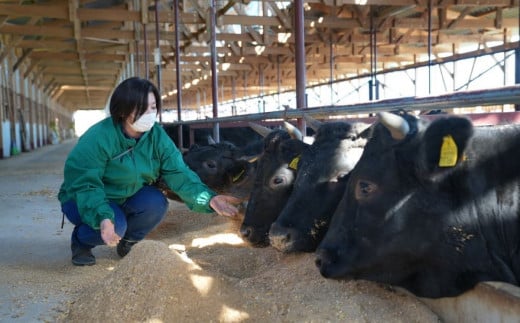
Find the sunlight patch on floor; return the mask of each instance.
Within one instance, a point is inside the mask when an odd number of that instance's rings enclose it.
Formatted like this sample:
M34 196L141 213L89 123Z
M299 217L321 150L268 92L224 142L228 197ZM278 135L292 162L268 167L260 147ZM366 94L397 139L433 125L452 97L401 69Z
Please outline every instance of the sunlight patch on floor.
M209 293L213 284L214 278L209 276L204 276L192 274L190 277L193 285L202 296L207 296Z
M231 308L225 305L223 305L222 310L220 314L219 321L222 322L240 322L246 320L250 317L248 313Z
M192 240L191 247L202 248L218 244L239 245L245 242L237 234L233 233L224 233L222 234L218 234L212 235L208 237L202 238L197 238Z

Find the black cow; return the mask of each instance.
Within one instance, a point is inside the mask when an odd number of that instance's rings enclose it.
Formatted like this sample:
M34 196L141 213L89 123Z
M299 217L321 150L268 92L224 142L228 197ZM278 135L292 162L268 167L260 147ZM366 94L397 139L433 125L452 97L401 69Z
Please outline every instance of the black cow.
M182 155L185 162L193 171L197 173L203 182L218 193L227 194L230 192L230 188L244 180L251 171L252 166L241 149L237 148L234 144L227 142L220 142L202 146L195 145ZM247 198L251 187L243 189L244 195L242 198Z
M335 122L325 122L320 125L315 135L315 139L312 145L304 147L299 156L298 170L292 191L284 207L269 230L269 236L270 244L277 249L284 252L304 251L305 252L314 251L326 232L332 215L344 192L348 175L361 155L364 146L367 140L365 130L369 126L363 123Z
M240 230L243 237L253 245L259 247L268 245L268 232L270 227L282 209L290 194L297 170L298 157L305 147L309 145L291 135L287 130L269 130L269 132L264 139L264 147L263 152L257 163L255 178L243 221Z
M324 277L365 279L401 286L421 297L441 297L457 295L471 288L480 281L501 281L518 285L520 278L520 126L500 126L476 129L468 119L454 116L441 118L430 123L405 113L399 115L380 113L380 122L375 125L370 139L359 162L351 173L344 196L333 217L330 228L317 250L316 264Z
M208 187L220 194L228 194L244 200L248 198L252 187L254 175L255 164L250 162L249 158L253 156L245 156L243 150L228 142L213 143L206 145L192 145L190 149L183 154L183 159L189 168L193 170ZM160 180L156 183L163 191L168 198L175 200L180 200L178 196L173 192Z

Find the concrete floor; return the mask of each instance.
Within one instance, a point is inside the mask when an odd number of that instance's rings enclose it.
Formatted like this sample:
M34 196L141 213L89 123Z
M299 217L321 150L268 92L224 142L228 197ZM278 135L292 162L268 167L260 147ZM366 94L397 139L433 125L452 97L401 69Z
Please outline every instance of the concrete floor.
M0 160L0 208L1 212L0 241L0 322L45 322L54 321L65 309L68 297L84 281L83 276L94 278L98 275L103 275L103 269L92 267L79 269L70 263L70 234L73 226L65 220L65 227L61 228L62 217L57 195L63 176L63 166L67 155L75 143L75 139L61 144L47 146L8 158ZM101 248L95 252L109 254L101 261L109 265L118 259L107 252L107 248Z
M40 320L40 313L57 305L58 299L53 299L43 303L34 293L31 285L38 284L22 274L26 269L38 267L42 264L65 264L70 256L68 248L68 234L64 234L61 228L61 215L59 203L56 198L56 194L61 183L63 163L74 142L73 141L62 144L44 147L37 150L0 160L0 207L2 211L0 231L1 260L3 275L0 276L0 321L10 321L16 319L22 321ZM34 301L26 302L29 298Z

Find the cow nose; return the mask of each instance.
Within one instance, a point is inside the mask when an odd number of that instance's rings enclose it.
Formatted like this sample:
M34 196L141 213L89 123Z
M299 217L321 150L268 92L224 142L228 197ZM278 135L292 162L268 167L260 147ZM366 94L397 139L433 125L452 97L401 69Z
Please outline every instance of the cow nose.
M321 248L317 250L316 249L316 253L315 264L319 270L322 276L326 277L326 278L330 277L329 269L330 267L334 262L334 256L329 250Z
M294 230L290 228L287 228L275 222L271 226L269 233L269 238L271 246L280 251L285 252L290 252L292 247L293 237Z
M251 237L253 232L253 228L249 226L243 226L240 228L240 232L242 236L242 237L247 238Z

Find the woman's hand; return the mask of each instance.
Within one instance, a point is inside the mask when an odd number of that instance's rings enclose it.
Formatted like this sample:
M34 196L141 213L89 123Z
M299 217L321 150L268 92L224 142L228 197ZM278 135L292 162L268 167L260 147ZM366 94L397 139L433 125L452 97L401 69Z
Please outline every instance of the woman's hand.
M236 206L241 203L241 200L235 197L226 195L218 195L213 197L210 201L210 205L213 210L218 214L223 216L234 217L238 214L238 210Z
M112 246L112 247L117 245L121 238L115 232L114 225L111 220L107 219L105 219L101 221L100 226L101 236L103 240L108 246Z

